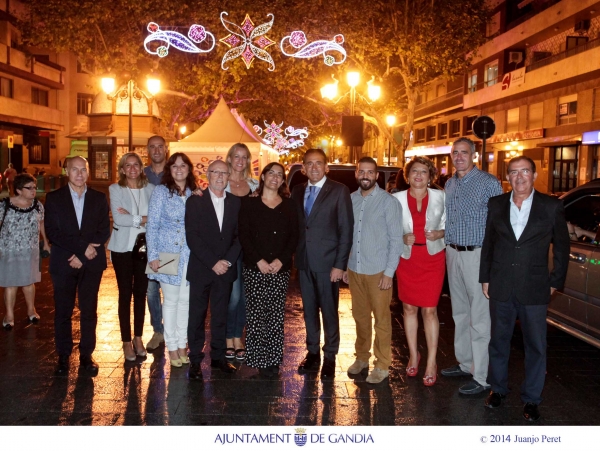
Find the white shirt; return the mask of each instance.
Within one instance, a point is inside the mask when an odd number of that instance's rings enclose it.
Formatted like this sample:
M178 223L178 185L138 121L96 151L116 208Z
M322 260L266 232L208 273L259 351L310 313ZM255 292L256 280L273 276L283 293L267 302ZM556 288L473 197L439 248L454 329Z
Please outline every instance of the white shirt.
M306 205L306 202L309 196L311 186L315 186L316 187L315 192L315 196L318 196L319 193L324 184L328 177L324 176L320 181L314 184L313 184L308 180L306 189L305 190L304 201L304 205Z
M513 201L514 192L511 193L510 200L510 221L515 235L518 241L520 237L527 224L531 209L532 204L533 196L535 190L532 191L528 198L522 201L520 210Z
M85 185L84 190L81 196L75 191L73 189L70 184L68 184L73 202L74 206L79 227L81 229L82 218L84 206L85 199L85 195L87 191L87 185Z
M224 201L227 193L223 190L223 197L217 197L210 188L208 190L210 194L211 198L217 217L219 225L220 231L222 231L222 226L224 214Z

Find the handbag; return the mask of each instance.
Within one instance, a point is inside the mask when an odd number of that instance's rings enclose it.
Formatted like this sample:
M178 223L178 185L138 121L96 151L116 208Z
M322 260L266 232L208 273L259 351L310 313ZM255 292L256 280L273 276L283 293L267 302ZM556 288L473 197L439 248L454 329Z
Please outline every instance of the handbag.
M145 274L154 274L177 275L178 271L179 264L180 254L159 252L159 260L160 264L157 272L154 272L148 263L146 267Z
M147 261L147 252L146 233L142 232L137 235L135 243L133 247L132 253L132 257L137 260L142 261Z

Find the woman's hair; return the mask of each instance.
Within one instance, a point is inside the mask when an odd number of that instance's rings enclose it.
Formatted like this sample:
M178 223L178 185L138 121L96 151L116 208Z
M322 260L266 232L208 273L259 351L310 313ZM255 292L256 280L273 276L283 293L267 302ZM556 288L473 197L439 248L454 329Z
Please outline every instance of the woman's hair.
M123 155L120 159L118 165L118 172L119 176L118 185L122 187L127 187L127 178L125 174L121 171L124 167L127 159L130 157L135 157L140 166L140 174L137 180L137 189L145 187L148 183L148 181L144 171L144 166L141 158L136 152L130 152Z
M231 161L236 150L241 149L245 150L247 154L248 158L247 160L247 164L243 171L243 179L251 178L250 177L251 153L249 149L245 144L241 143L237 143L231 146L226 155L225 162L229 165L230 174L232 173L233 169Z
M282 170L283 174L283 182L278 190L278 194L282 197L289 197L290 193L286 183L286 178L285 169L280 163L276 162L271 162L264 167L261 173L260 181L259 182L259 186L256 191L260 197L263 193L264 183L263 176L268 172L275 166L279 166Z
M437 170L432 160L425 156L415 156L405 165L404 172L404 177L407 183L409 183L409 175L412 167L415 163L419 163L424 165L429 169L430 182L434 182Z
M189 170L185 187L193 191L197 188L196 179L193 172L193 164L187 155L181 152L176 152L170 156L165 165L161 184L167 187L171 196L174 194L178 194L181 192L171 174L171 168L179 157L182 159L183 163L187 165Z
M15 176L14 181L13 189L15 194L18 194L16 190L22 191L24 186L28 183L32 182L37 183L37 182L34 176L30 174L26 173L22 173Z

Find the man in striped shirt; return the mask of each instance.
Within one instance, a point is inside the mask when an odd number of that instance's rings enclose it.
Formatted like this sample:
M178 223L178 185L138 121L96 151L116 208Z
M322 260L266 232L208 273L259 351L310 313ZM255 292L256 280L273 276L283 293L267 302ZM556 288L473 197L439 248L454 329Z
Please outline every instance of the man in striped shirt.
M392 280L403 249L402 213L400 203L392 196L377 185L378 172L376 161L369 157L363 157L358 163L355 177L360 188L351 195L354 217L353 241L348 264L348 271L344 272L343 279L349 285L352 297L352 312L356 325L357 338L355 344L356 360L348 369L348 374L358 374L369 367L370 350L372 341L372 314L375 320L375 339L373 349L375 355L374 368L365 380L369 383L379 383L388 378L391 361L391 317L390 306L392 295Z
M458 364L440 371L443 376L472 376L472 380L458 389L461 394L473 395L489 389L487 378L489 358L488 349L491 325L488 299L482 293L479 282L479 272L481 249L484 237L487 214L488 198L502 194L501 185L493 175L479 170L474 164L475 146L474 142L467 138L460 138L452 145L451 158L456 172L446 183L446 220L445 239L447 246L446 258L453 316L455 324L455 354Z

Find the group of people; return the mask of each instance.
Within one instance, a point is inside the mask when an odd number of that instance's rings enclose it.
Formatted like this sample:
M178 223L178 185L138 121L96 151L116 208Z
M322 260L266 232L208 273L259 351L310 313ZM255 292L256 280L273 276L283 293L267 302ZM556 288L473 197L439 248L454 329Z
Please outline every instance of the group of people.
M284 308L292 261L298 270L306 332L306 357L299 363L298 372L320 371L322 378L334 378L340 339L338 308L340 280L348 282L352 298L352 314L356 324L355 361L347 370L352 376L370 369L371 348L376 359L365 381L376 384L390 377L392 324L390 308L393 279L396 274L409 353L405 371L408 378L418 376L421 358L417 344L419 308L423 319L427 352L423 382L428 388L436 384L439 325L437 306L447 268L455 330L454 348L457 364L441 370L442 377L468 376L470 380L458 389L465 396L490 391L484 405L497 408L508 393L508 360L515 319L520 318L525 344L525 381L521 389L525 419L537 421L545 375L546 311L551 293L564 285L569 253L569 236L561 201L535 191L536 163L523 155L509 161L507 178L513 190L504 195L497 178L474 166L475 144L469 138L459 138L452 146L451 157L456 171L442 191L431 188L437 169L427 157L414 157L403 170L408 189L391 194L377 186L377 162L368 156L359 160L355 174L359 189L351 195L347 187L328 178L327 156L321 149L308 149L303 158L303 172L309 180L287 191L284 166L272 162L264 167L257 182L250 175L250 152L244 144L234 144L223 160L214 160L207 168L208 188L200 190L189 157L179 152L168 157L165 139L156 135L147 142L151 163L146 169L137 153L126 153L118 163L119 181L109 188L114 230L111 235L107 197L87 186L88 161L78 156L67 161L68 186L48 194L45 209L32 198L28 183L15 179L16 196L0 213L11 211L2 222L8 227L18 210L34 212L30 221L47 234L43 246L53 243L50 264L56 308L55 333L59 375L67 372L72 348L71 319L77 291L81 316L80 364L93 375L99 371L93 357L99 284L106 265L104 244L107 240L119 290L119 319L125 359L133 361L165 342L172 367L190 364L189 380L201 379L200 363L204 357L207 312L210 305L210 366L230 374L236 370L232 360L242 360L268 378L277 374L283 358ZM142 339L146 297L154 333L145 348ZM39 281L39 274L31 274L28 279L5 291L12 300L3 323L9 322L16 288ZM21 247L33 255L33 234ZM2 253L0 265L19 257ZM552 242L553 270L547 267ZM132 297L134 315L132 336L130 312ZM325 343L319 343L322 326ZM9 239L0 230L0 240Z

